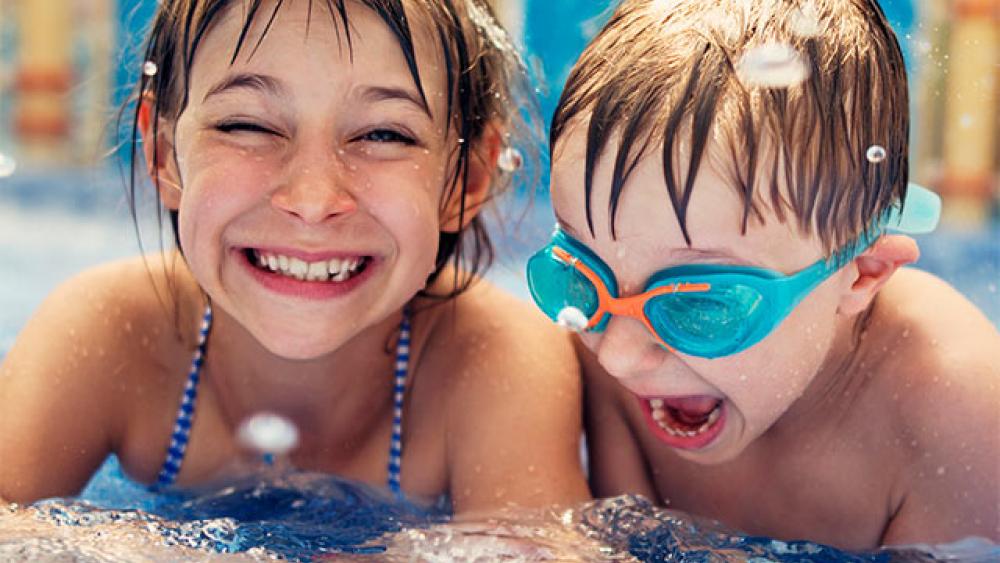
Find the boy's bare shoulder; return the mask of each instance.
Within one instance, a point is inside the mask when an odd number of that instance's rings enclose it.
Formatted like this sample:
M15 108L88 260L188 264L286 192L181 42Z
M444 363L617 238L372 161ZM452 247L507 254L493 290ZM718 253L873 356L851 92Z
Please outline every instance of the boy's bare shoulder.
M942 417L942 400L954 405L983 406L973 411L995 411L1000 391L1000 334L990 320L960 293L941 279L919 270L908 269L900 272L883 291L879 305L882 311L876 328L886 340L884 346L893 360L888 364L901 384L903 402L900 411L908 423L946 421L949 417ZM973 414L967 410L964 416Z
M915 270L902 270L884 290L878 307L883 310L875 326L887 340L883 349L889 360L883 362L894 406L897 436L908 454L900 494L904 499L898 520L887 537L904 540L922 535L924 540L946 541L973 534L986 535L997 526L995 507L1000 498L994 482L1000 467L1000 438L995 431L1000 425L1000 335L992 323L968 300L948 284L933 275ZM939 524L946 521L956 526L952 529ZM946 507L956 507L955 515Z

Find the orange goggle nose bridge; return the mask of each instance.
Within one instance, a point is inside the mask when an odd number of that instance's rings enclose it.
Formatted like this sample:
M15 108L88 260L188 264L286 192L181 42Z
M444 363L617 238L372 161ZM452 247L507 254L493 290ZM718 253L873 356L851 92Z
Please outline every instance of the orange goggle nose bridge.
M671 346L664 341L650 323L644 311L645 304L651 299L665 294L682 293L702 293L711 290L711 283L676 283L659 287L643 293L623 298L614 297L609 292L605 284L593 270L577 258L560 247L553 247L552 251L554 256L566 264L573 267L589 280L596 290L598 297L598 308L590 318L586 329L591 329L598 324L604 314L609 314L634 318L641 321L646 327L663 345L672 350Z

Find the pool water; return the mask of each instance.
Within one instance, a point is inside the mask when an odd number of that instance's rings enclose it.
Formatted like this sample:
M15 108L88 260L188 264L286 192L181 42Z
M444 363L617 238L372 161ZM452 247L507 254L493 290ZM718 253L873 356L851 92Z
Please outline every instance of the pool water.
M156 496L126 479L112 457L79 498L46 501L30 508L0 508L0 560L23 559L105 561L218 559L281 559L297 560L375 558L382 561L546 561L924 561L934 560L999 561L1000 546L972 539L947 546L853 554L806 542L784 542L742 535L685 514L655 507L640 497L605 499L565 510L521 513L506 519L451 523L442 507L422 507L394 501L382 491L328 476L272 469L199 496ZM111 172L32 173L28 171L0 181L0 357L5 354L34 309L56 285L87 266L138 253L134 226L123 201L121 181ZM923 255L917 266L932 271L959 288L1000 327L1000 228L947 230L920 239ZM495 282L526 298L521 264L530 251L542 245L552 226L551 210L538 201L520 224L504 223L507 235L498 242L500 262L489 273ZM146 203L140 223L147 252L159 249L158 229ZM506 208L513 214L523 201L513 199Z

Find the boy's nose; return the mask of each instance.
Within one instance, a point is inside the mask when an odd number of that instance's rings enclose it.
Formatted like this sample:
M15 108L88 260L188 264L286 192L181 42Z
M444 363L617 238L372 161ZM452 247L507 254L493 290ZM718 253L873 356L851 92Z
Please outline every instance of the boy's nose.
M309 167L304 163L293 164L296 168L283 184L271 194L272 205L278 209L308 223L319 223L329 218L352 213L357 210L358 203L348 186L349 181L331 157L316 167Z
M640 321L629 317L613 316L606 326L595 349L598 360L605 370L613 376L622 379L637 376L655 370L663 361L667 351L663 349Z

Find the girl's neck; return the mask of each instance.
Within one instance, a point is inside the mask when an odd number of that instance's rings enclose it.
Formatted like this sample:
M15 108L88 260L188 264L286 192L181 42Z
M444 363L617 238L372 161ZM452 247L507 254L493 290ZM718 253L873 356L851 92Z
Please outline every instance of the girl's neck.
M217 309L206 352L205 383L210 386L224 418L234 427L244 418L263 411L279 414L288 418L305 434L311 433L311 429L337 428L361 425L331 423L330 418L345 418L374 416L391 407L392 401L394 347L402 312L395 314L362 332L334 352L312 360L290 360L277 356L266 349L234 319L221 309Z

